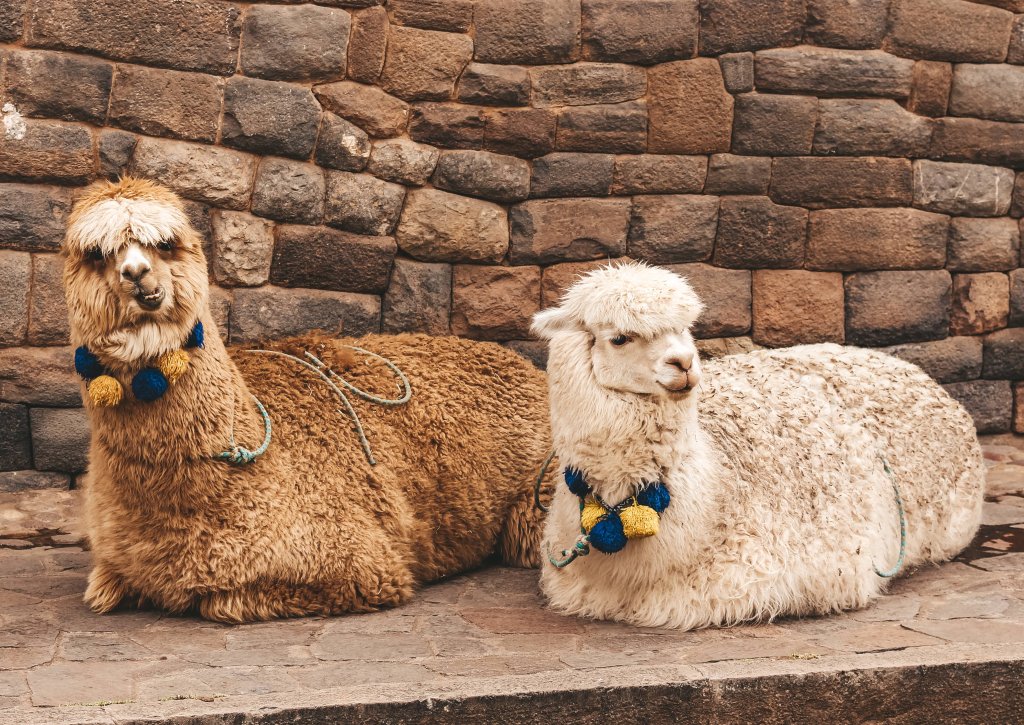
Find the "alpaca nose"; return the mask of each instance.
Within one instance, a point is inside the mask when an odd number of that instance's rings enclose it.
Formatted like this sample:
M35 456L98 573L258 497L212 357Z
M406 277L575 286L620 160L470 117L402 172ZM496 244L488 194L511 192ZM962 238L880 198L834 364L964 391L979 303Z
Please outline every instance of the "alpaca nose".
M128 252L120 270L122 277L126 280L137 284L151 269L148 259L137 248L131 247Z
M689 371L693 361L693 352L686 352L684 353L677 353L672 355L666 359L666 364L684 373Z

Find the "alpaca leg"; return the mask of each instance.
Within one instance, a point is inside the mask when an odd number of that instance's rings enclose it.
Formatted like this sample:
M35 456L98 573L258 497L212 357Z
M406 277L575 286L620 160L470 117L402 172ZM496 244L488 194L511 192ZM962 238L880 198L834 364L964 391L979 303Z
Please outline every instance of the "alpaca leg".
M87 588L83 598L85 602L94 612L102 614L110 612L123 600L128 593L128 589L121 577L102 564L97 563L89 574Z
M510 565L525 568L539 568L541 564L541 543L544 514L535 504L532 488L527 495L521 497L514 503L504 524L499 543L499 552L503 562ZM551 498L547 494L543 498Z

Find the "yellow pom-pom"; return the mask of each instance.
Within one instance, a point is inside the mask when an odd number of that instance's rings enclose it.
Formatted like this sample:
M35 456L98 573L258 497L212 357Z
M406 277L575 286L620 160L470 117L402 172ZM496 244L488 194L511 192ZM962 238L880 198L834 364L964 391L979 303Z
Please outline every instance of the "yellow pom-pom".
M620 510L620 517L622 521L624 534L629 539L646 537L657 535L659 528L659 515L655 510L647 506L635 504Z
M158 368L170 383L174 383L187 371L189 363L189 354L184 350L181 349L166 353L162 356L158 362Z
M595 501L587 501L581 513L581 528L588 533L608 511Z
M124 393L123 388L118 380L108 375L102 375L93 379L88 385L88 391L90 398L94 405L101 407L110 407L118 405L121 401Z

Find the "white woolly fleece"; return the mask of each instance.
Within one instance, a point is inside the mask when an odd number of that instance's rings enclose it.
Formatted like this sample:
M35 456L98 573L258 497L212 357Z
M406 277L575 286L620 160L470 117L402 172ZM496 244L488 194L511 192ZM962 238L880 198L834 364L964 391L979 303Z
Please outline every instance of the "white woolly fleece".
M119 197L100 201L86 214L77 219L68 229L65 244L83 253L92 248L98 248L104 255L113 254L131 240L146 245L154 245L162 241L172 239L176 231L187 227L189 223L183 211L163 201L140 198L127 199Z

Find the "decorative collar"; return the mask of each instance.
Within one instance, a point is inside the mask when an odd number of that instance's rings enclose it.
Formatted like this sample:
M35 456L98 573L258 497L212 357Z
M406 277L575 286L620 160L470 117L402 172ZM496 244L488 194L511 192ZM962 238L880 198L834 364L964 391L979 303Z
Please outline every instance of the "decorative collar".
M586 535L588 544L602 553L614 553L622 550L630 539L653 536L658 533L661 513L669 506L672 499L668 490L662 482L642 482L637 488L637 493L611 507L598 496L587 482L585 474L577 469L569 467L564 470L565 482L570 491L580 499L581 534Z
M144 402L152 402L162 397L171 385L177 381L188 369L190 358L185 349L178 349L165 354L156 361L156 366L145 367L133 376L131 386L134 397ZM97 356L84 345L75 350L75 369L86 382L89 396L94 405L101 407L117 406L124 398L124 390L120 382L102 365ZM183 348L191 349L204 347L204 329L201 321L197 321L183 344Z

